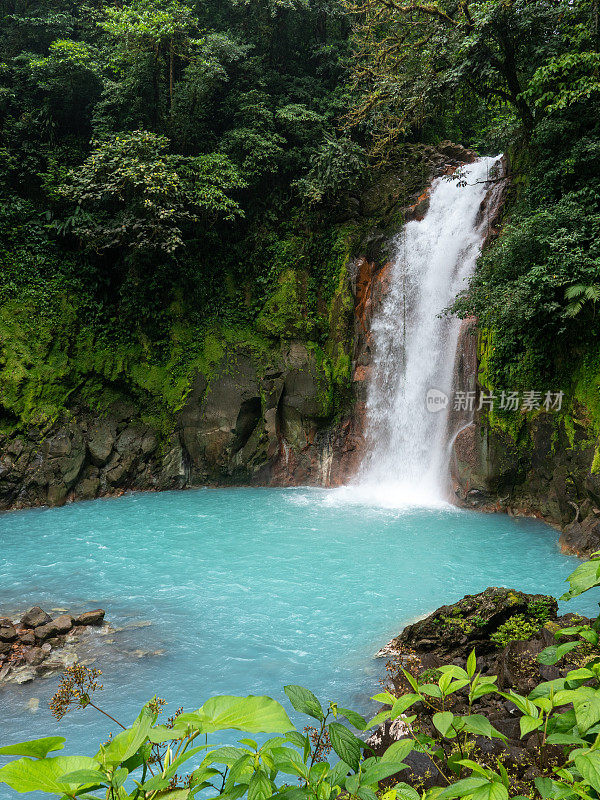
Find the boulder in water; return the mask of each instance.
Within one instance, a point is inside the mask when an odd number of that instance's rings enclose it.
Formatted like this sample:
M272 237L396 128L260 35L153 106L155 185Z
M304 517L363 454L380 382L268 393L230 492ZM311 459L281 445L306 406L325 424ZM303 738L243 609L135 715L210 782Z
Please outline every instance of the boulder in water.
M560 537L560 543L564 550L583 556L589 557L600 549L600 517L596 513L592 513L581 522L576 521L565 528Z
M33 646L36 642L35 635L34 631L28 630L19 634L19 643L23 645L29 646Z
M61 613L52 618L40 606L35 606L22 616L20 623L15 623L10 619L0 617L0 684L5 682L18 683L31 680L35 677L50 672L61 671L79 658L75 648L78 641L93 638L91 630L85 635L85 627L89 628L102 626L105 614L104 609L97 609L82 613L76 618L69 613ZM77 633L83 636L75 635L75 624L78 626ZM65 611L56 607L55 612Z
M48 624L51 620L50 614L48 614L39 607L35 606L25 613L21 620L21 626L25 628L36 628L40 626Z
M71 615L67 614L63 614L51 621L59 633L60 634L65 634L69 632L72 628L74 623L74 619Z
M104 619L105 611L101 609L97 609L92 611L82 613L74 621L76 625L82 626L86 626L93 625L91 626L101 625Z
M33 647L24 651L24 659L27 665L32 666L39 666L44 660L48 654L40 647Z
M0 620L0 642L7 642L7 643L15 641L17 637L17 632L10 620Z
M41 641L54 637L59 635L60 631L55 622L51 620L50 622L44 625L39 626L35 628L35 636L36 640Z

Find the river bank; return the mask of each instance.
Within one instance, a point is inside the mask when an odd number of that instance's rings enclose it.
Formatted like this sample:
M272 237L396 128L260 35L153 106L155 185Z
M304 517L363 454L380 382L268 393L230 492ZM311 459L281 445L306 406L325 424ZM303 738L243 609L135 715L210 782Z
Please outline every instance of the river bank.
M521 722L523 710L516 705L526 697L545 697L544 690L597 655L597 648L575 635L554 636L560 629L589 624L591 620L576 613L559 614L556 599L545 595L528 595L518 591L489 586L484 592L463 597L460 601L439 608L422 620L408 626L382 650L388 659L385 686L393 697L407 696L405 713L384 722L366 741L381 756L394 742L404 738L429 737L438 744L423 752L412 751L404 760L408 767L396 777L420 791L436 786L447 787L447 778L440 769L440 753L447 759L456 748L456 734L444 722L470 715L474 725L468 750L459 755L495 770L499 762L506 771L513 791L528 797L537 790L535 781L565 762L564 748L553 744L543 746L537 721L528 727ZM442 701L437 681L443 676L439 668L454 665L457 678L473 674L474 664L480 691L472 693L469 681ZM566 654L560 659L547 657L547 650L565 642ZM531 703L528 713L537 714L536 707ZM422 700L412 693L419 690Z
M0 618L0 687L7 683L23 684L45 675L62 672L66 668L79 660L82 649L86 650L86 640L95 632L108 633L108 627L104 621L105 611L101 609L85 611L74 616L64 608L54 609L52 616L38 606L34 606L22 615Z

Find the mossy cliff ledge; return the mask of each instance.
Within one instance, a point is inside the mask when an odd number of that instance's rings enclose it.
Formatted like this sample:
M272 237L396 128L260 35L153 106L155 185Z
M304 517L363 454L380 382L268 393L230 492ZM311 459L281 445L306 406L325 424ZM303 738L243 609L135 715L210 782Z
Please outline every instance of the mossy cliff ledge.
M208 485L338 485L354 472L362 454L362 426L371 355L370 319L385 294L390 241L408 215L423 214L427 204L426 189L432 178L473 159L474 154L448 142L437 147L407 146L396 163L366 180L359 196L348 198L347 209L323 232L292 235L253 321L192 324L174 302L170 338L158 347L142 337L115 344L94 333L81 310L58 298L58 312L41 317L36 307L10 300L0 307L0 509L50 505L137 490L156 490ZM318 235L328 245L318 255L319 265L309 259Z
M270 484L283 447L302 450L319 448L321 431L334 425L340 388L334 381L327 356L319 347L296 339L275 343L255 336L227 341L225 332L211 334L214 361L203 369L198 365L192 366L179 408L169 413L153 403L155 397L121 389L103 408L95 409L73 404L47 426L31 424L0 435L0 505L5 508L45 504L58 505L68 501L121 493L127 490L160 490L212 484ZM320 474L307 476L316 483L321 481Z
M459 389L475 392L474 411L454 441L451 462L453 496L458 504L468 508L505 512L518 516L536 516L561 530L560 544L565 551L585 556L600 549L600 480L599 459L600 409L597 398L600 394L600 370L597 359L586 358L573 373L570 385L565 388L561 409L545 409L541 398L538 408L526 412L522 410L504 413L490 409L484 402L482 410L477 410L483 393L489 397L490 390L486 376L487 352L490 346L489 336L478 328L474 319L464 322L457 361Z

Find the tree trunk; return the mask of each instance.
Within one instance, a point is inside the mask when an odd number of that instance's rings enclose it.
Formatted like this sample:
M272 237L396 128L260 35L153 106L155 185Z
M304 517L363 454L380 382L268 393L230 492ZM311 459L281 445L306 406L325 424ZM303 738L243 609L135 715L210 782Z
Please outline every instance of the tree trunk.
M513 98L514 105L520 118L527 136L531 134L535 125L534 117L530 107L522 97L522 89L516 68L514 42L512 40L510 34L503 30L499 30L498 35L499 42L504 55L504 59L501 63L501 69L508 89Z

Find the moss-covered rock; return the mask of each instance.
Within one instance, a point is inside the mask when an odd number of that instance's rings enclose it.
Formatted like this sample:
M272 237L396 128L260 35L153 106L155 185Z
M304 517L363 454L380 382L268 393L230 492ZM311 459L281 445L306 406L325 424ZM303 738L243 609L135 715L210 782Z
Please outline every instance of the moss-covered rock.
M490 587L478 594L468 595L458 602L438 609L426 618L409 626L386 647L389 652L413 651L430 654L441 663L457 658L466 659L474 648L479 656L494 652L497 648L506 645L511 639L527 639L549 620L556 617L558 605L555 599L545 595L533 595L504 588Z
M307 305L307 289L309 277L305 271L288 268L280 276L274 291L267 300L256 320L256 328L259 333L278 339L305 338L309 339L315 335L316 329L316 321L310 317Z

